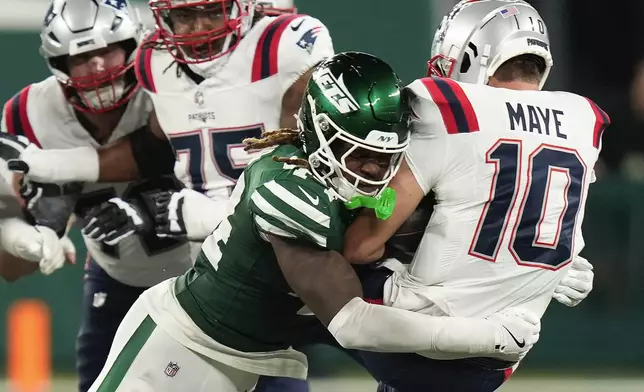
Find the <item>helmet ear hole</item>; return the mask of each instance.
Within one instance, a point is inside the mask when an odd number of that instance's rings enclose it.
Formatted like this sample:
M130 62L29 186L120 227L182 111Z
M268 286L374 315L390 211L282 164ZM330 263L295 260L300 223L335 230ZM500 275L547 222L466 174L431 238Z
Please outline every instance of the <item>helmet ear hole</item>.
M460 73L466 73L469 69L471 66L471 62L470 57L468 53L465 53L463 59L461 63L460 69Z

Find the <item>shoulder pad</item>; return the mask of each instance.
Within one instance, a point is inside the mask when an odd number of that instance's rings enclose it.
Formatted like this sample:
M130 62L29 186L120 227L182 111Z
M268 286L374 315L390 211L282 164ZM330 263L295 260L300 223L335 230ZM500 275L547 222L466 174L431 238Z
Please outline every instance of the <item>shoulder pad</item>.
M27 109L30 91L33 85L28 85L16 94L5 103L3 113L4 124L6 127L6 132L16 135L20 135L28 138L30 142L35 144L39 147L41 147L36 137L29 118Z
M333 47L328 31L322 22L315 18L300 14L287 14L274 19L265 29L258 41L253 62L252 75L251 81L255 82L280 73L286 75L286 79L295 79L309 69L328 57L333 55Z
M611 123L610 117L596 104L588 98L584 97L590 105L593 112L595 116L595 122L593 134L593 146L598 149L600 148L601 144L602 136L604 131Z
M333 198L326 192L324 187L313 179L304 175L298 177L298 168L287 175L267 182L255 189L251 196L250 208L255 217L255 223L260 231L287 238L294 238L306 240L320 247L327 247L331 228L331 218L337 214L332 202Z
M152 68L152 57L154 50L154 44L159 38L158 32L154 32L146 37L138 47L135 62L135 75L140 85L145 89L156 94L156 89L153 77Z
M445 129L448 134L458 134L475 132L479 131L479 123L474 109L469 99L458 82L445 78L432 77L428 78L418 79L408 86L415 96L422 99L417 99L414 105L415 114L419 117L422 122L429 121L427 112L434 108L438 109Z

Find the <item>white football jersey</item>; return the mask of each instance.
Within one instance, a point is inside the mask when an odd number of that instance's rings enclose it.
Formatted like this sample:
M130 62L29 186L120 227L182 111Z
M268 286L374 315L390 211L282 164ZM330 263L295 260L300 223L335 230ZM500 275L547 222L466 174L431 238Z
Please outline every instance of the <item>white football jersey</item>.
M520 91L456 82L448 79L424 78L413 82L408 88L414 96L413 107L415 116L407 161L418 183L426 193L435 191L437 205L410 268L411 275L399 274L388 283L389 301L404 308L423 308L433 314L473 317L487 316L508 307L521 306L539 315L543 314L560 279L564 276L571 261L584 247L581 229L589 184L594 181L594 166L600 153L602 132L610 122L608 116L590 100L572 93L536 91Z
M213 198L228 198L230 191L245 166L257 154L244 151L242 142L245 138L261 136L262 132L279 128L283 94L300 76L318 63L334 54L331 39L325 26L317 19L304 15L289 14L277 17L265 17L259 20L243 38L232 53L216 61L217 69L214 75L204 80L184 65L179 66L165 48L153 49L146 44L142 45L137 57L136 71L139 81L150 93L160 125L176 150L178 161L175 172L178 178L188 186ZM152 35L149 42L157 38Z
M98 148L99 144L80 123L72 107L67 101L59 84L55 77L51 76L43 81L26 87L7 102L4 107L2 121L2 131L25 136L44 149L64 149L87 146ZM179 275L192 266L188 244L172 241L160 241L152 234L149 239L132 236L123 240L114 248L84 237L88 251L94 260L112 277L127 285L141 287L148 287L168 278ZM131 133L146 124L152 106L147 94L141 91L134 95L117 127L113 132L108 142L112 142ZM99 184L85 184L81 198L77 201L77 206L84 205L88 207L92 204L98 205L112 197L120 196L126 199L136 183L117 183L111 184L101 183Z

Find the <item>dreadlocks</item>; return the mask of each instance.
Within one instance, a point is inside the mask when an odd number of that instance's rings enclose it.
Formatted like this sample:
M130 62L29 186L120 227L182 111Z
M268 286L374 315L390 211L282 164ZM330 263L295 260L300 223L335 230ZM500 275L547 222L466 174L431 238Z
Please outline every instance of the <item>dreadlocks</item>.
M267 131L261 134L261 138L247 138L243 140L244 148L245 151L262 149L278 145L288 144L296 146L300 145L299 131L288 128L282 128L274 131ZM273 160L277 162L281 162L305 168L308 168L308 161L302 158L290 157L278 157L274 156Z

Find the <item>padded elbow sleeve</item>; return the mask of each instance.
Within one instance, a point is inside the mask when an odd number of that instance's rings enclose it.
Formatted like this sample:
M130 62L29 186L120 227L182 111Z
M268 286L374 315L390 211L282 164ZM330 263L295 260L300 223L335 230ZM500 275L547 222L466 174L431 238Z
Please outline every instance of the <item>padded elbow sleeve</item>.
M146 125L133 132L130 137L132 152L138 168L141 178L150 178L174 173L175 157L174 151L168 139L159 139Z

